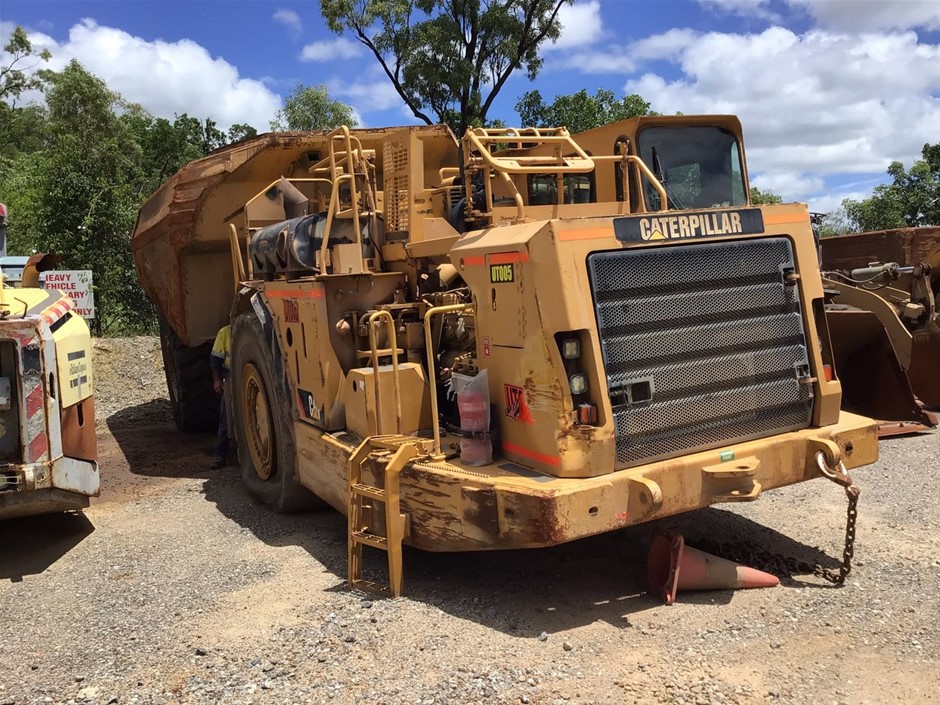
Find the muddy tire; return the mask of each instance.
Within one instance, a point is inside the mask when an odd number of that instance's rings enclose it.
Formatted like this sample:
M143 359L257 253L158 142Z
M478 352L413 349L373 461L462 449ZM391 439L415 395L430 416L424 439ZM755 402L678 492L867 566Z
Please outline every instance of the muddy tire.
M269 343L259 319L252 310L237 317L232 330L232 378L230 387L241 477L248 492L277 512L297 512L324 506L317 497L298 482L296 471L296 454L292 426L289 386L283 371L275 373L274 362L279 356L276 342Z
M179 431L190 432L214 431L218 428L219 398L213 389L209 361L212 345L208 343L192 347L183 344L162 314L159 319L161 346L169 398L172 406L174 421Z

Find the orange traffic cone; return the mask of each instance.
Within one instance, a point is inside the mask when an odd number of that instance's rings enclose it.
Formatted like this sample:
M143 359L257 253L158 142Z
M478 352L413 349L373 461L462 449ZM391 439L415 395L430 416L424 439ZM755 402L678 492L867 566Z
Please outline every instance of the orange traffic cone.
M665 604L673 604L677 590L698 590L772 587L779 584L779 579L774 575L724 559L685 545L683 536L675 534L662 534L655 538L650 549L647 566L648 580L652 591L661 594Z

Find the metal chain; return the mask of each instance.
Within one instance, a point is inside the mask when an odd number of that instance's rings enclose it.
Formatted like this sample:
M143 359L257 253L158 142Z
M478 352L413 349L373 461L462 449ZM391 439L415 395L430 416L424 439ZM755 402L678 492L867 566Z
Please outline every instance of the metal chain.
M845 488L848 501L847 517L845 535L845 541L843 553L843 561L837 573L818 564L813 569L813 574L837 585L843 584L846 578L851 571L851 564L854 554L854 544L856 536L857 506L860 491L856 485L850 485Z
M749 542L718 543L708 540L703 540L696 543L701 549L727 559L772 573L782 578L788 578L795 574L812 574L837 585L843 584L851 571L856 536L857 506L860 490L852 482L841 462L835 469L829 467L820 452L816 457L823 475L844 487L848 500L847 514L842 564L837 571L826 568L819 564L812 565L787 556L763 550Z

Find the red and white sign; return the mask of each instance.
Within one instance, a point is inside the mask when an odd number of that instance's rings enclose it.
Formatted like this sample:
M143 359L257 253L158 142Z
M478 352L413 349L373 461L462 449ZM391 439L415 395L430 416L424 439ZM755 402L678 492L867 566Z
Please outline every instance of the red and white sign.
M89 270L53 271L42 273L43 287L48 290L57 290L69 296L74 305L74 313L86 319L95 319L95 313L92 272Z

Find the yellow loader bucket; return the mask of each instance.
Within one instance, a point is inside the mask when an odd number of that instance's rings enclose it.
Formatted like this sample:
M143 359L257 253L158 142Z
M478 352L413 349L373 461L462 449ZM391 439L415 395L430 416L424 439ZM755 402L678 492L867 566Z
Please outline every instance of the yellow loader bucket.
M882 421L879 435L892 435L922 431L936 425L935 419L923 410L912 389L912 384L898 360L885 329L874 313L849 307L830 306L825 309L831 338L836 371L842 385L844 409Z

